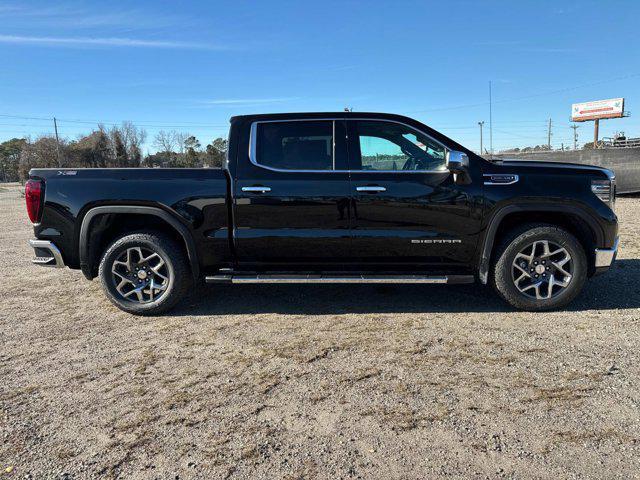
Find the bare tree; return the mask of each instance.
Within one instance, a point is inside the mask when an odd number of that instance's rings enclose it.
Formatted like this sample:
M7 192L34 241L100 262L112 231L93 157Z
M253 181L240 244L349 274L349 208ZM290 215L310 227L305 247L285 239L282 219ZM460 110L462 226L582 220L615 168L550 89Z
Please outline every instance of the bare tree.
M129 157L130 161L134 162L136 158L140 159L141 148L147 137L147 133L144 129L136 127L131 121L124 121L120 127L120 133ZM138 161L134 166L138 166L140 161Z
M188 147L187 143L188 139L193 136L189 133L185 132L179 132L173 131L176 141L178 145L178 152L181 156L185 154Z
M113 166L121 168L130 166L129 156L121 131L117 127L113 127L109 133L111 159Z
M154 139L153 145L158 149L158 151L170 153L175 153L177 145L176 131L168 131L160 130L156 135Z

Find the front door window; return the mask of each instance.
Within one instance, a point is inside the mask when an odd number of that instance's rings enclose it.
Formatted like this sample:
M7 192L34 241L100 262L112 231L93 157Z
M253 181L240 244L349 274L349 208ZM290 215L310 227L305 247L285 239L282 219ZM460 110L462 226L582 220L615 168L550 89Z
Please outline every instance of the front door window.
M380 171L446 171L445 160L446 148L423 134L403 124L381 121L357 121L356 129L358 137L357 145L360 151L359 160L357 154L351 170Z

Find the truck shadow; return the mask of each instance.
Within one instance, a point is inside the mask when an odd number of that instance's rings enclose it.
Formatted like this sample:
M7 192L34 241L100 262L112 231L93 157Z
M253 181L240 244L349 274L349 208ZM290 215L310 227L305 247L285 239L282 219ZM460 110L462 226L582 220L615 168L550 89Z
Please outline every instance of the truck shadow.
M270 313L319 315L326 314L370 313L477 312L508 312L514 310L495 295L491 289L478 284L458 286L397 284L379 285L344 284L324 285L302 284L272 284L248 285L215 285L201 287L189 298L172 311L170 315L185 316ZM623 309L628 308L640 308L640 259L617 260L608 273L588 280L583 293L566 310L571 311Z

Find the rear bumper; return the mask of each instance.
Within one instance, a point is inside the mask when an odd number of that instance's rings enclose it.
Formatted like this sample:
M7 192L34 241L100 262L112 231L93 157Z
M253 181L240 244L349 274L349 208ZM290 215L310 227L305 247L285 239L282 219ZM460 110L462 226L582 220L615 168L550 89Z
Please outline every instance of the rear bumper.
M32 261L35 264L50 267L61 268L65 266L60 250L51 242L46 240L30 239L29 242L30 246L34 249L35 255Z
M613 247L609 249L595 248L595 265L596 273L601 273L609 269L609 268L615 259L617 254L619 243L619 239L620 238L616 237Z

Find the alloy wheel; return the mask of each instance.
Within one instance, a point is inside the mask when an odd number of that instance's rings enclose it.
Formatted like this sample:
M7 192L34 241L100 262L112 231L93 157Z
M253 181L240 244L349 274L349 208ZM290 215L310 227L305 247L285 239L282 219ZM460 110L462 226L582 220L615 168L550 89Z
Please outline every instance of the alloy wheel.
M515 257L512 264L512 276L515 287L524 295L540 300L549 299L557 296L570 284L572 277L573 262L569 250L551 241L545 240L538 240L523 248Z
M171 275L166 262L159 253L145 247L129 247L113 262L111 271L114 284L117 291L123 298L129 301L139 303L149 303L155 301L165 293L169 285Z

